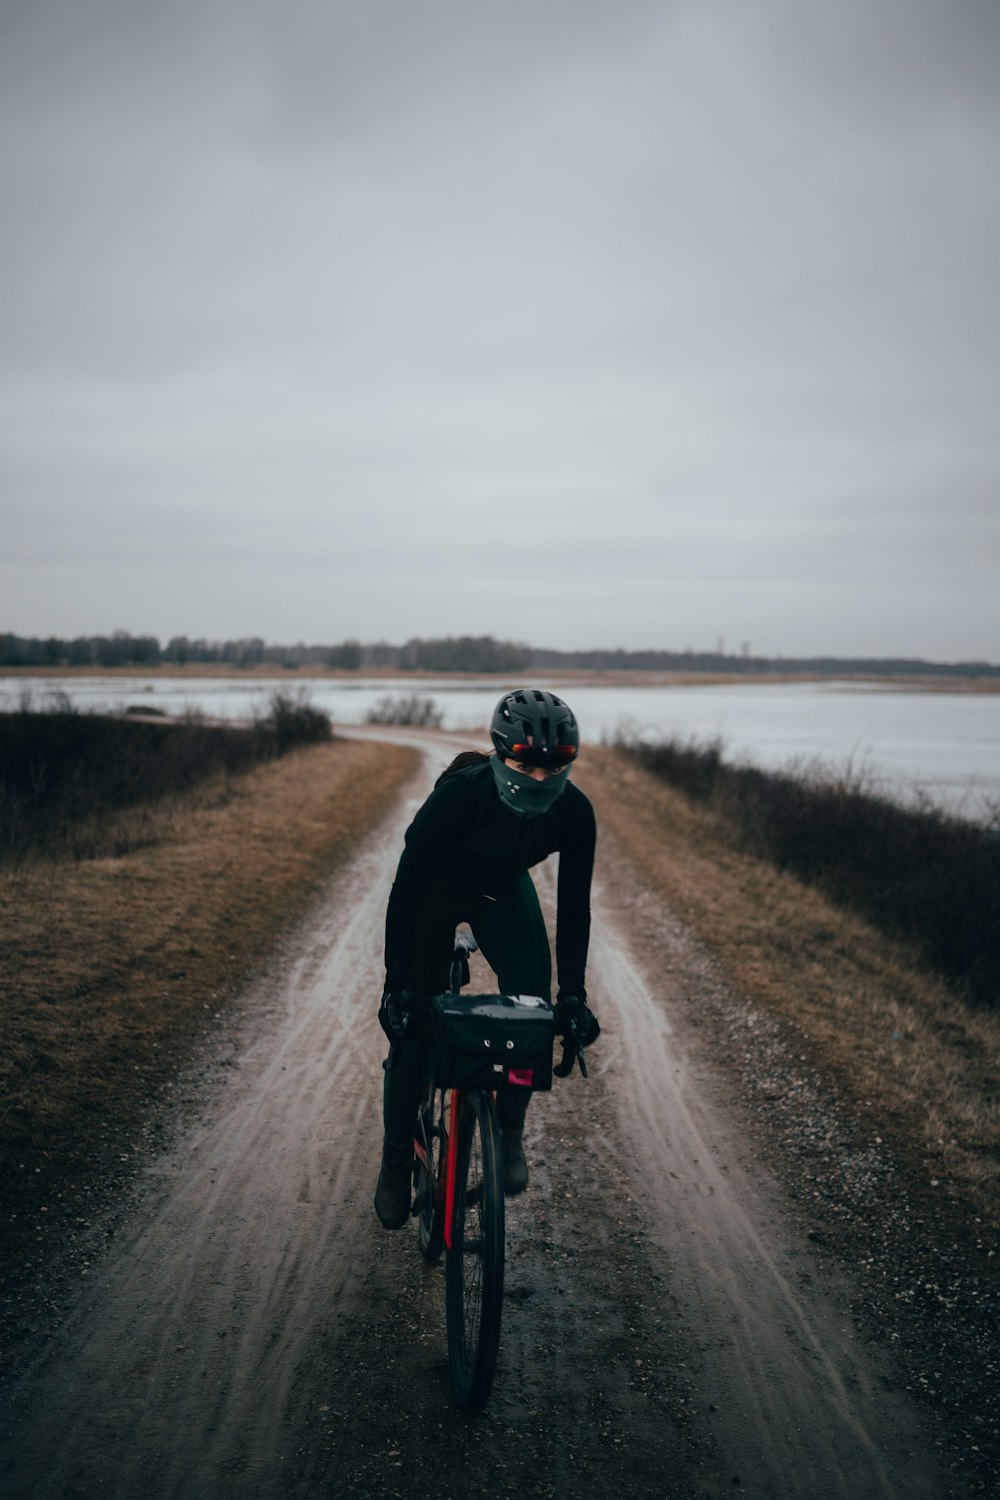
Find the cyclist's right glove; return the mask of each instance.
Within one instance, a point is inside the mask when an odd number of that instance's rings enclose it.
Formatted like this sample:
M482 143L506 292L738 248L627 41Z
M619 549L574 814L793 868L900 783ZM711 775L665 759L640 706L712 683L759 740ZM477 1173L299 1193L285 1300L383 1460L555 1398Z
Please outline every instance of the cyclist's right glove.
M378 1014L378 1020L390 1043L394 1046L401 1044L408 1034L413 1023L418 1003L416 992L405 988L395 990L388 990L383 994Z
M571 1027L575 1022L575 1036L577 1044L582 1047L590 1046L599 1037L601 1029L596 1017L583 998L578 995L570 995L558 999L555 1014L557 1032L568 1039L571 1034Z

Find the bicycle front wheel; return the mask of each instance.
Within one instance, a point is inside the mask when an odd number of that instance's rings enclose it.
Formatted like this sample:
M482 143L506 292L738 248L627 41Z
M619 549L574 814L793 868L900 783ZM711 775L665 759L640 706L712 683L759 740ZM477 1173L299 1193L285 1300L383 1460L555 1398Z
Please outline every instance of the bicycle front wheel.
M462 1411L470 1414L483 1406L492 1388L498 1351L503 1297L505 1223L499 1124L491 1095L472 1090L464 1099L460 1121L452 1247L446 1256L446 1305L450 1377L457 1402Z

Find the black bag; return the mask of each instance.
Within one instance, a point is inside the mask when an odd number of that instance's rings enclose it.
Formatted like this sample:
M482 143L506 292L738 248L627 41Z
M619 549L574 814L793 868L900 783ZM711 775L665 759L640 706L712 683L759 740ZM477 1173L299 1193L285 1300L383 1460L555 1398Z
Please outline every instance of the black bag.
M432 1021L428 1051L428 1070L437 1085L444 1087L493 1090L502 1087L524 1087L540 1092L552 1089L552 1052L555 1033L554 1009L549 1003L537 996L469 995L443 995L432 996Z

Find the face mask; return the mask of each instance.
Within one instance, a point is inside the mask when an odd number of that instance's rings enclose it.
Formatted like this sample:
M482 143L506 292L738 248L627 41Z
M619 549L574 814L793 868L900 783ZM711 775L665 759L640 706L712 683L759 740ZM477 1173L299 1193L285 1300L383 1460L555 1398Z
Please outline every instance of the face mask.
M491 760L494 777L500 799L511 811L522 817L535 817L547 811L564 790L569 778L567 770L539 781L508 766L495 754Z

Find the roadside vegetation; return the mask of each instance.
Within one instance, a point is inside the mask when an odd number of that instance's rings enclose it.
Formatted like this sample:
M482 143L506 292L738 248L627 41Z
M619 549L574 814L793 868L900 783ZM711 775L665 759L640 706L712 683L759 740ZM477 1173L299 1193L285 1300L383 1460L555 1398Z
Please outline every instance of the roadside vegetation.
M715 813L736 849L767 861L819 890L837 905L874 923L882 932L904 942L972 1004L1000 1008L1000 808L988 826L967 822L926 803L906 808L879 794L862 774L847 772L841 777L819 769L776 773L726 762L718 741L701 745L674 740L652 744L621 736L616 746L651 773Z
M367 712L366 721L371 724L393 725L438 728L443 724L443 712L435 706L433 699L428 696L414 693L407 695L383 695Z
M214 724L196 716L173 720L128 716L124 718L77 712L63 696L48 710L36 711L28 700L19 712L0 714L0 865L31 857L80 859L120 854L145 842L150 834L149 810L211 779L232 778L301 746L331 739L330 717L301 697L274 693L266 714L248 726Z

